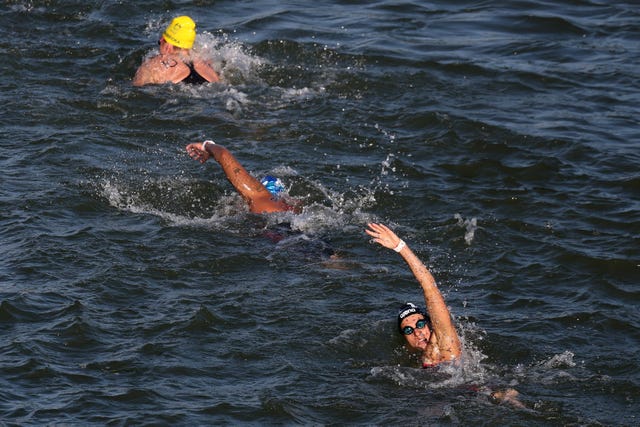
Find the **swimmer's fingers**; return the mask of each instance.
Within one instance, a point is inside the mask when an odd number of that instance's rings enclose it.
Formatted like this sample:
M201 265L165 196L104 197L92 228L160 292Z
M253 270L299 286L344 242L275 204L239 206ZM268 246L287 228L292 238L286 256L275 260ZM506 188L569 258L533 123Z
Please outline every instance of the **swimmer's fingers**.
M191 150L193 151L189 151L189 154L192 159L197 160L201 162L203 161L202 156L203 158L202 153L197 152L196 150Z
M365 230L367 234L374 238L374 241L387 248L391 249L395 248L399 244L400 240L396 234L386 226L382 224L372 223L368 224L369 229Z
M365 229L365 232L369 235L376 238L377 234L374 230L369 229ZM368 224L369 227L371 227L371 224Z
M382 245L382 243L378 237L378 235L376 232L366 229L368 230L365 230L366 233L373 238L373 242L377 243Z
M369 235L375 239L381 240L380 239L380 238L385 232L385 227L380 224L373 223L369 223L367 224L369 228L364 231Z
M186 146L186 150L190 157L202 163L206 162L210 157L209 153L202 150L201 148L201 144L190 144Z
M391 232L391 230L383 224L379 223L368 223L368 225L372 231L380 233L387 233Z
M198 144L188 144L185 149L190 156L190 157L194 158L198 156L198 154L201 150L198 146Z

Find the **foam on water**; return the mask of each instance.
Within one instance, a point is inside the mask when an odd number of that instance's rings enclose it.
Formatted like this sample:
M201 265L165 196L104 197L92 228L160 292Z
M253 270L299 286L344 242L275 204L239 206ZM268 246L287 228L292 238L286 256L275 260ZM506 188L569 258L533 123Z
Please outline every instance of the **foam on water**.
M115 177L100 179L97 185L98 195L105 198L112 207L123 211L157 216L176 226L191 226L221 229L226 228L231 224L242 227L242 218L249 214L246 204L232 189L216 189L214 183L206 183L216 195L201 195L200 184L197 189L193 187L193 182L180 178L155 178L148 176L143 183L131 182ZM324 199L323 203L314 203L304 206L300 214L280 213L265 215L266 225L270 226L285 222L290 223L291 229L312 235L324 232L335 232L351 230L354 224L362 224L370 220L372 216L363 210L371 201L371 195L367 193L346 195L340 192L330 191L319 182L306 181L306 187ZM275 170L287 185L285 171L293 175L291 168L279 168ZM288 186L283 197L288 198L292 186ZM202 209L206 209L207 215L203 214Z
M460 214L456 213L454 217L457 221L457 225L465 229L464 238L466 244L469 245L472 243L475 235L475 233L478 227L477 220L475 217L468 219L463 219Z
M211 210L211 216L203 217L186 215L168 211L166 206L174 206L171 200L144 200L148 187L153 186L161 190L163 189L162 183L148 183L147 188L138 188L132 189L126 184L108 180L104 180L98 185L101 196L105 198L111 206L121 211L142 214L153 215L161 218L174 226L188 226L221 229L227 229L230 222L235 222L239 211L247 213L246 205L237 195L228 196L222 195L215 203ZM196 203L189 205L193 208L197 208ZM187 195L189 193L188 186L185 186ZM166 189L171 190L171 183Z
M155 163L148 163L134 175L126 176L119 172L107 173L95 178L97 195L105 198L110 205L117 209L134 213L155 215L176 226L202 226L220 229L233 224L241 227L242 219L249 214L246 204L225 179L221 170L215 170L216 175L213 182L195 181L184 176L184 171L168 175L163 159ZM322 181L308 179L300 175L296 169L286 165L278 165L263 173L276 176L281 179L285 187L284 197L302 201L302 210L299 214L285 213L264 215L266 227L288 222L292 229L309 235L359 231L363 224L378 219L368 210L377 203L376 194L393 195L393 190L382 180L388 176L388 160L383 160L379 174L373 176L368 184L336 191ZM220 169L212 159L206 167ZM191 176L197 173L195 169L188 172ZM159 159L167 156L163 152Z
M236 85L259 82L260 80L258 72L261 67L268 63L268 61L254 54L248 52L246 45L239 41L232 39L227 33L220 33L218 35L205 31L199 33L193 51L195 55L208 59L212 64L214 69L218 70L223 80L227 83Z

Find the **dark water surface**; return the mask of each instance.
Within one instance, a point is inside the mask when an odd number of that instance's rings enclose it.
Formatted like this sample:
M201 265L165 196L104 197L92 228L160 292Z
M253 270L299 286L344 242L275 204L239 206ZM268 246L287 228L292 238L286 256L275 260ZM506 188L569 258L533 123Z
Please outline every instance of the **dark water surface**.
M640 421L640 288L640 71L640 7L636 1L294 1L5 1L0 9L1 78L0 203L0 420L7 425L218 425L223 424L286 425L637 425ZM466 345L463 367L427 372L407 353L395 331L396 308L406 300L420 301L419 287L397 254L372 245L362 231L369 220L388 222L434 271ZM130 79L172 16L189 14L199 23L198 49L219 67L225 83L199 87L175 86L132 88ZM252 173L278 175L306 207L301 215L250 215L215 163L199 165L184 152L185 144L207 137L230 148ZM517 388L527 408L496 405L471 385ZM285 220L299 233L276 243L264 233ZM323 244L338 250L341 262L324 263Z

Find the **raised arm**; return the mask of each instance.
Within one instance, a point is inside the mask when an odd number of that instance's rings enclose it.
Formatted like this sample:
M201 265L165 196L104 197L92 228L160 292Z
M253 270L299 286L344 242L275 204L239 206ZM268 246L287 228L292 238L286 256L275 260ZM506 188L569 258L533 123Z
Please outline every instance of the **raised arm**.
M220 164L228 180L247 202L251 211L256 213L282 212L290 209L283 201L277 200L272 200L271 194L257 179L250 175L234 156L224 147L209 141L203 147L203 143L194 143L187 145L186 150L192 158L203 163L207 161L211 156Z
M406 244L391 230L383 224L370 223L366 232L377 243L387 248L392 249L399 253L408 265L419 283L423 291L426 308L432 323L432 335L428 346L423 355L423 361L430 364L448 361L459 357L461 353L461 344L449 311L432 275L426 267Z

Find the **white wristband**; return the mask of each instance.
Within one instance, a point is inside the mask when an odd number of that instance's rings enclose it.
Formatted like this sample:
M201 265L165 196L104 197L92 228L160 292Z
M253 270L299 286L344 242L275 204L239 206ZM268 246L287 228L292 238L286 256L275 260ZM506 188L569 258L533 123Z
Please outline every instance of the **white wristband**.
M214 144L215 146L215 142L211 140L207 140L203 141L203 142L201 147L202 151L207 151L206 148L206 144L209 143Z
M396 252L401 252L404 247L405 249L406 243L401 239L397 246L393 249Z

